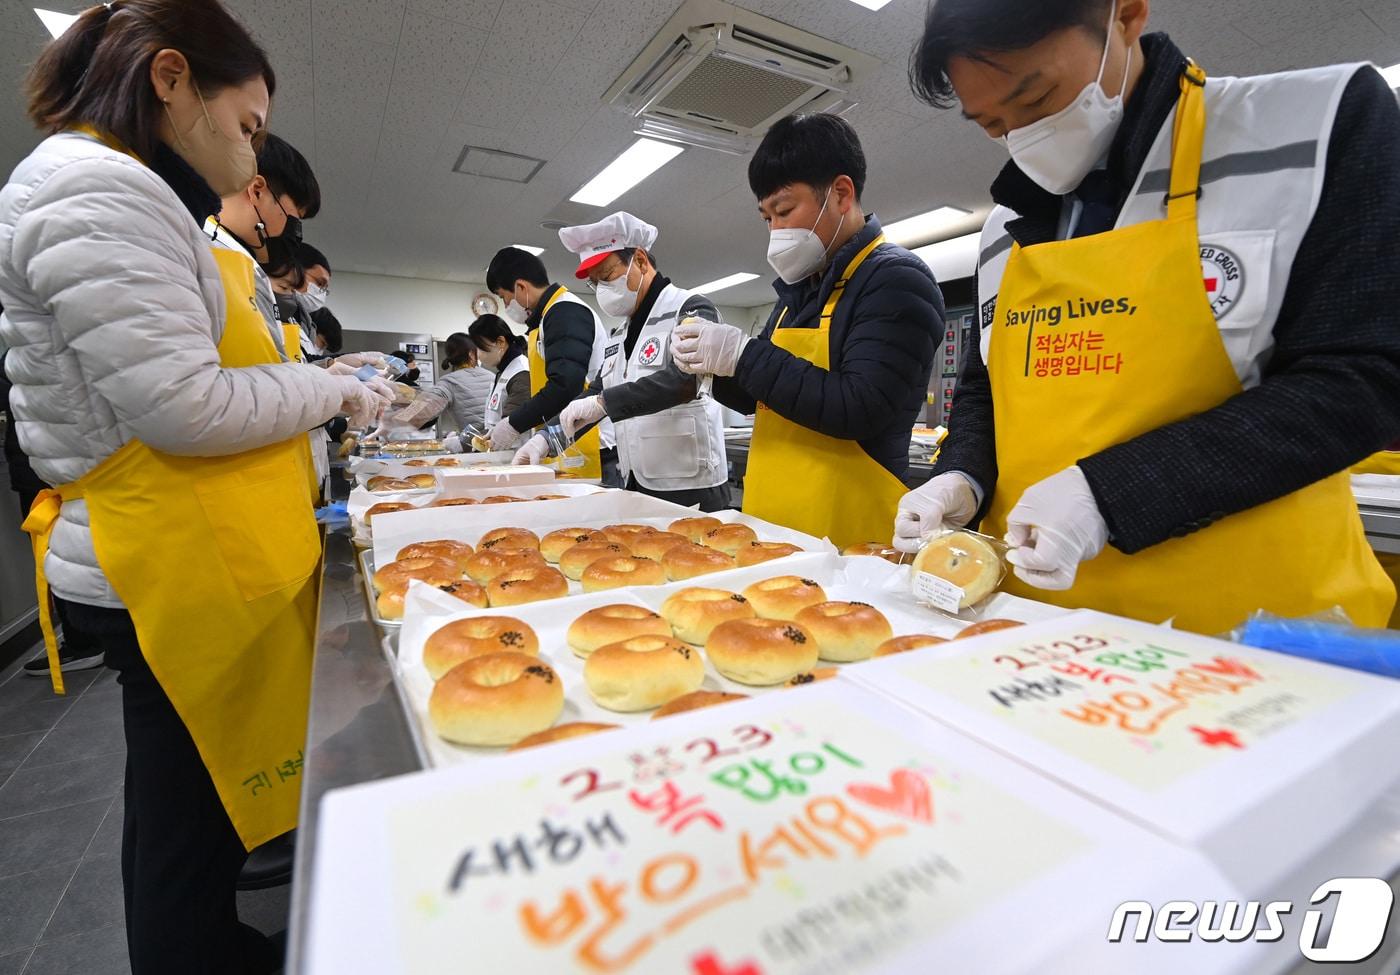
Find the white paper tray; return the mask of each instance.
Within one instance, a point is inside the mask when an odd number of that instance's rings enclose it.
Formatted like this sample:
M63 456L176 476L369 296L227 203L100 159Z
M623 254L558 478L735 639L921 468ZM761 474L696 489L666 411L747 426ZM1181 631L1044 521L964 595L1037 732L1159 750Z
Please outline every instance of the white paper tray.
M395 676L402 683L419 749L435 767L465 762L503 753L502 749L465 747L449 743L436 736L427 718L427 704L434 683L422 663L423 646L431 634L450 621L490 615L512 616L529 624L540 639L541 657L561 674L567 701L558 722L595 721L627 726L649 722L652 712L625 714L606 710L593 702L583 680L583 662L567 645L568 626L585 611L608 604L637 604L657 611L672 593L695 586L739 591L755 582L778 575L800 575L820 582L831 599L861 600L877 607L889 620L897 636L924 633L952 638L963 626L917 604L909 593L908 570L872 557L845 558L832 551L824 554L795 555L771 562L656 587L636 587L502 609L460 610L461 603L423 584L414 584L408 597L404 626L400 630ZM1063 610L1003 594L993 598L992 607L998 616L1031 622L1063 614ZM707 659L703 688L753 696L787 690L782 686L763 688L738 684L720 676ZM817 666L853 667L860 664L834 665L822 660ZM942 647L934 646L917 653L938 653Z
M390 494L373 494L359 487L353 489L346 506L352 525L352 540L360 547L372 546L373 530L363 522L364 513L374 504L401 501L416 505L418 510L432 512L432 516L422 516L414 512L392 512L380 517L390 519L413 514L419 527L430 533L412 541L454 536L430 534L437 525L454 526L460 523L488 523L490 527L508 523L510 516L520 520L520 515L507 516L503 512L517 510L513 505L466 506L443 508L431 508L432 501L449 498L472 498L479 501L495 495L530 498L543 494L563 494L566 499L532 502L531 512L535 511L533 505L552 505L554 511L568 510L556 506L608 491L596 485L569 481L558 481L540 485L475 487L463 482L447 482L442 489ZM532 514L531 519L547 512Z
M361 563L365 591L370 603L370 616L382 627L399 627L402 621L383 620L378 614L375 597L370 580L376 567L392 562L403 547L416 542L444 539L465 542L476 547L481 537L493 528L512 523L510 519L493 518L486 522L454 527L445 533L442 523L434 521L429 525L431 532L425 536L411 524L405 527L396 522L394 534L384 531L373 544L373 552L362 552ZM807 553L835 554L836 550L830 543L731 510L717 513L713 516L726 523L745 524L753 528L762 541L785 542L796 545ZM618 520L598 519L571 520L566 518L558 523L541 524L533 521L527 526L541 536L558 528L602 528ZM664 529L674 520L692 513L690 509L681 508L662 517L633 519L628 522ZM581 582L569 580L570 596L584 595ZM463 511L473 512L475 508L433 509L452 513ZM793 555L767 564L780 565L800 556ZM504 509L514 513L518 506L504 505ZM553 502L535 502L539 505L557 504Z

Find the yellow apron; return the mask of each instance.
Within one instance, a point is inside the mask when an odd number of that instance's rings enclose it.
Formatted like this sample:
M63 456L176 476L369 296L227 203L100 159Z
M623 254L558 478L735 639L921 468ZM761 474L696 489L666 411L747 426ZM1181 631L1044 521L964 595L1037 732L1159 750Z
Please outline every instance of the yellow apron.
M898 478L868 455L857 441L837 439L800 426L759 403L744 482L744 513L821 538L826 537L841 548L858 543L888 539L899 502L908 489ZM773 344L822 369L830 369L830 323L847 284L867 257L885 240L882 234L855 256L836 283L822 311L818 328L780 327L788 309L781 312L771 338Z
M1014 248L1001 284L988 364L994 403L999 481L984 531L999 536L1005 532L1007 516L1026 488L1092 454L1215 407L1241 392L1201 282L1196 196L1205 128L1204 73L1193 65L1183 77L1174 133L1171 185L1166 219L1072 240ZM1036 590L1008 576L1008 591L1068 607L1086 607L1153 622L1174 618L1179 628L1206 633L1225 632L1259 608L1292 618L1341 606L1359 626L1385 625L1396 596L1367 543L1346 472L1341 473L1277 500L1229 517L1185 538L1173 539L1130 556L1111 548L1079 568L1075 586L1065 593ZM1033 313L1053 308L1064 316L1053 328ZM1106 302L1114 313L1091 313L1088 303Z
M299 326L295 323L279 322L282 334L284 347L288 359L297 363L305 363L305 355L301 347L301 331Z
M1352 468L1354 474L1377 474L1395 476L1400 476L1400 450L1386 450L1373 455ZM1392 553L1377 553L1378 560L1396 586L1400 588L1400 555ZM1400 605L1393 611L1389 623L1389 629L1400 629Z
M552 307L568 292L560 286L554 295L545 306L541 314L540 326L529 333L528 341L528 357L531 396L537 395L547 384L546 364L540 340L546 317ZM578 438L572 446L583 455L584 465L561 472L561 476L584 479L601 479L603 475L600 452L601 448L600 427L596 426Z
M175 457L132 440L79 480L40 495L23 526L33 537L41 611L55 689L63 693L42 566L62 501L86 499L97 560L132 617L143 655L191 734L234 826L249 850L293 828L297 821L315 625L320 536L306 492L307 437L300 434L284 442L225 457ZM245 255L215 248L211 251L220 269L227 307L225 330L218 347L222 367L235 368L280 362L265 322L253 303L254 265Z

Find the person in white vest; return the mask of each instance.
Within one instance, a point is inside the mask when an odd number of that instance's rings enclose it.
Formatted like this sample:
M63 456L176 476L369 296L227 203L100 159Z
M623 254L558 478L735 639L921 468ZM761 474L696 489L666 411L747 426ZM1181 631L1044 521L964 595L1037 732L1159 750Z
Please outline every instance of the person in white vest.
M526 328L531 397L519 408L502 418L488 433L492 451L518 447L532 429L549 426L569 402L583 395L597 394L617 347L595 311L585 301L551 280L541 258L516 247L506 247L497 252L488 266L486 285L505 306L505 318ZM569 473L585 479L599 479L607 486L621 486L617 470L617 454L611 421L606 421L579 437L572 453L583 461Z
M621 349L599 395L576 400L560 417L566 437L606 418L611 408L633 418L616 422L620 470L626 488L710 512L731 507L721 407L709 395L696 395L694 378L667 367L672 329L688 317L720 322L718 311L706 296L677 287L658 270L652 249L658 236L657 228L626 212L617 212L594 224L563 228L559 233L562 244L581 259L575 277L588 280L604 314L626 320ZM669 403L681 399L680 387L685 386L689 401L649 416L630 406L660 397ZM543 449L543 441L528 443L519 459L537 463L534 452Z
M980 342L967 359L934 478L902 500L895 527L897 546L911 552L938 529L976 524L1010 543L1011 591L1067 606L1082 606L1211 634L1229 630L1259 608L1293 618L1339 606L1360 626L1385 626L1396 592L1368 547L1345 470L1400 436L1400 273L1393 256L1400 223L1400 111L1380 73L1364 63L1321 67L1257 77L1225 77L1216 65L1195 64L1163 34L1145 35L1149 0L936 0L913 58L914 88L930 104L960 109L1012 156L991 190L997 205L982 233L978 278Z

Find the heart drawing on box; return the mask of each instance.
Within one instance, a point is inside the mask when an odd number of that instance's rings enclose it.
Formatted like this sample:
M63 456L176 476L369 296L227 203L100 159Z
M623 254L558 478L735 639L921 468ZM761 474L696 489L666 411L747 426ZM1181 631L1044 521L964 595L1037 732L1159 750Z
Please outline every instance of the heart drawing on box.
M847 792L853 798L872 807L921 822L933 823L933 807L930 787L922 776L907 769L896 769L891 775L889 789L879 785L859 783L848 785Z

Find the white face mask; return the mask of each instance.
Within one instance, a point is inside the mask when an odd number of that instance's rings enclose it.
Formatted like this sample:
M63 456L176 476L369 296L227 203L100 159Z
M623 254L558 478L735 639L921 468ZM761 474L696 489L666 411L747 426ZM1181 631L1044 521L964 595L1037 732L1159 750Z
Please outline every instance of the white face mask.
M1124 112L1124 92L1131 62L1131 47L1128 52L1119 94L1111 99L1102 87L1103 73L1106 67L1117 6L1115 2L1111 7L1108 33L1097 79L1083 89L1073 102L1060 112L1008 133L1001 140L1020 169L1037 184L1052 194L1063 195L1075 189L1107 153L1120 126Z
M515 324L523 325L528 321L529 313L513 296L504 310L504 317Z
M830 245L824 245L815 231L829 203L832 188L828 188L826 198L812 229L790 228L771 230L768 252L768 263L786 284L794 285L820 270L825 266Z
M306 291L295 295L295 301L309 314L326 306L328 297L328 289L314 284L309 284Z
M631 289L628 284L635 256L629 263L623 275L613 281L600 281L595 286L598 303L604 313L613 317L630 317L637 305L639 291Z

